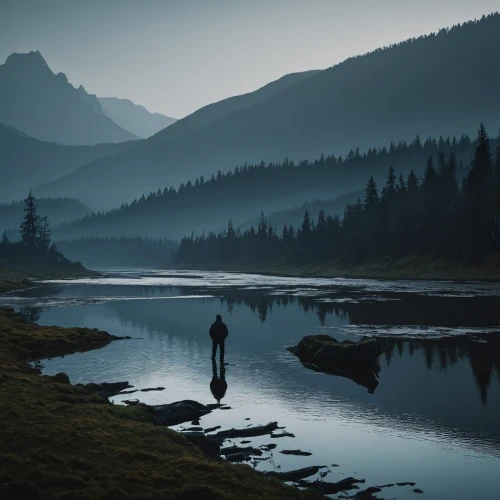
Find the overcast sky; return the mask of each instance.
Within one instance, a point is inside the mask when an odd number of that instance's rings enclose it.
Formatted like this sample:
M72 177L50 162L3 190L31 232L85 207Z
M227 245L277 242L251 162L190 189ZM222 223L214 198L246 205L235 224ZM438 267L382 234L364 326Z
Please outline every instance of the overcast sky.
M153 110L179 118L205 105L230 96L254 90L288 73L331 66L350 56L481 16L500 9L499 0L0 0L0 64L10 53L40 50L53 71L65 73L74 86L83 85L91 94L128 98Z

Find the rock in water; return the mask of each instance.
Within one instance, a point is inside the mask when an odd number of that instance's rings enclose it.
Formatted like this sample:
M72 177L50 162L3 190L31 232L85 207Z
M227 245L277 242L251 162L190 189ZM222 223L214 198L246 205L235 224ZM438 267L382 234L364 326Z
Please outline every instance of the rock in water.
M297 346L286 348L297 356L306 367L317 371L348 378L367 388L369 392L373 393L378 385L378 374L381 370L377 359L384 350L380 342L375 339L367 339L356 343L348 341L340 342L328 335L311 335L303 338Z
M263 426L258 426L242 429L233 429L216 432L218 433L214 436L220 439L261 436L266 434L270 434L279 427L278 426L277 422L271 422Z
M88 390L108 397L114 396L126 389L133 387L126 381L123 382L105 383L100 384L92 383L85 384L83 387Z
M204 405L192 400L185 400L163 405L150 406L154 413L155 420L158 424L170 426L198 419L202 416L211 412L211 410Z
M313 454L310 452L306 452L299 449L300 450L283 450L279 452L286 455L307 456L311 456Z
M278 477L284 481L298 481L306 478L318 473L319 469L326 468L326 466L312 466L306 468L284 472L280 472L270 471L265 473L266 475Z

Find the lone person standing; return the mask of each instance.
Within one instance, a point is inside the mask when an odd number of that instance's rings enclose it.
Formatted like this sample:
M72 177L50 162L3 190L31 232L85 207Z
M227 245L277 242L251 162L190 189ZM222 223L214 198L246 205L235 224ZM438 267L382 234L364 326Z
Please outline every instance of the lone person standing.
M213 342L212 359L215 359L218 345L220 346L220 356L221 362L224 358L224 354L225 348L224 342L228 335L228 330L226 325L222 321L221 315L217 314L216 317L216 321L211 325L210 329L209 334Z

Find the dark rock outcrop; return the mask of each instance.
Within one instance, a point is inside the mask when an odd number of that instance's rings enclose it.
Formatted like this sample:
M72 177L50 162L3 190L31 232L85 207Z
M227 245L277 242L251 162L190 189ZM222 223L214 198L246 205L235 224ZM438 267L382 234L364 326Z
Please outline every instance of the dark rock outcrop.
M225 456L226 460L233 462L238 462L249 461L253 456L262 456L262 450L251 447L244 447L232 446L230 447L222 448L220 451L221 455Z
M70 382L68 375L62 372L55 374L54 377L57 382L69 384Z
M283 450L279 452L286 455L307 456L311 456L313 454L310 452L306 452L299 449L300 450Z
M329 495L338 493L342 491L350 491L348 490L358 489L357 484L365 483L365 480L359 480L352 477L349 477L337 482L316 481L312 482L304 481L301 480L297 481L298 485L304 487L310 488L320 492L325 495Z
M83 385L86 390L103 395L109 397L117 395L122 391L129 388L133 387L126 381L123 382L105 383L98 384L94 383L90 383Z
M279 428L277 422L271 422L263 426L259 426L251 427L243 429L232 429L216 432L218 433L214 436L219 439L237 438L244 437L253 437L271 434L275 430Z
M305 468L299 469L286 472L282 472L270 471L265 473L266 475L278 477L284 481L291 481L295 482L306 478L318 473L320 469L327 467L325 466L313 466Z
M153 411L156 423L163 425L171 426L190 421L195 420L211 412L211 410L206 406L192 400L185 400L163 405L157 405L149 406Z
M344 377L352 380L359 385L366 387L370 393L373 393L378 385L378 374L381 370L377 359L384 350L378 339L366 339L356 343L348 341L340 342L328 335L311 335L303 338L297 346L286 348L297 356L305 367L321 372Z

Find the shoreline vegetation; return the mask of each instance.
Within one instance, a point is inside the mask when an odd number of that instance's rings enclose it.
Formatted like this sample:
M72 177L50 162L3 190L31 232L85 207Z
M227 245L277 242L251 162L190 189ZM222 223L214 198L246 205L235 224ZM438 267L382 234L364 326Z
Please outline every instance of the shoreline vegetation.
M272 259L259 263L239 263L204 265L199 264L192 270L255 274L263 274L286 277L335 278L359 279L394 280L426 280L439 281L443 280L474 281L500 281L500 256L493 256L481 262L468 265L462 261L456 261L444 258L437 258L424 255L420 256L408 256L396 259L386 258L358 265L347 265L341 261L337 261L306 265L291 263L284 259Z
M132 498L168 498L186 500L194 498L227 499L237 498L258 499L315 499L321 495L288 486L278 479L267 477L245 465L237 465L205 456L200 449L175 431L153 424L152 415L139 407L112 405L106 397L92 392L85 387L71 385L65 375L42 376L37 368L27 364L35 359L95 349L119 339L96 329L51 327L25 323L12 309L0 309L0 396L3 403L0 431L0 491L2 498L57 498L61 499Z
M437 168L430 156L423 177L420 181L412 170L406 179L401 175L397 178L393 166L389 168L386 182L380 193L373 176L367 181L364 204L359 197L357 203L346 205L343 217L328 215L321 209L315 222L305 210L302 224L297 228L285 224L281 232L270 224L262 212L257 228L252 227L244 231L235 227L230 218L226 231L183 237L171 260L178 267L191 268L213 266L223 269L230 266L241 271L248 270L253 266L264 272L290 272L291 267L302 274L353 277L453 279L497 279L500 275L500 145L493 158L490 140L482 123L478 133L477 146L470 167L459 188L456 176L457 160L452 152L447 159L443 151L437 154Z

